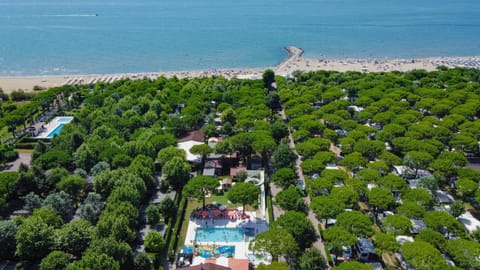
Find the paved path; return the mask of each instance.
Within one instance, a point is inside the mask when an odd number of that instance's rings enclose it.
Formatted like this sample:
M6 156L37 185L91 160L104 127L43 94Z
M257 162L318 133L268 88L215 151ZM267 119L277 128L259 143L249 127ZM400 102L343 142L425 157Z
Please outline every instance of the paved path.
M269 182L270 188L270 190L272 199L280 192L283 190L281 188L276 186L270 179L270 184ZM275 220L276 219L283 214L284 214L284 210L280 208L275 204L274 204L272 200L273 215L274 215L273 219Z
M5 169L3 170L5 171L9 171L18 172L19 168L21 163L30 167L32 153L19 153L19 158L14 161L10 163L7 164Z
M319 250L327 263L328 268L328 261L325 250L324 244L320 236L319 227L320 223L309 206L308 219L312 222L316 232L319 237L316 242L313 243L313 246ZM291 148L297 156L296 164L296 168L297 174L299 178L305 180L301 166L302 162L295 149L295 143L293 139L292 134L289 127L289 134L288 136L290 149ZM282 109L279 113L284 121L287 119L284 111L282 107ZM304 199L306 204L310 206L310 197L306 196Z

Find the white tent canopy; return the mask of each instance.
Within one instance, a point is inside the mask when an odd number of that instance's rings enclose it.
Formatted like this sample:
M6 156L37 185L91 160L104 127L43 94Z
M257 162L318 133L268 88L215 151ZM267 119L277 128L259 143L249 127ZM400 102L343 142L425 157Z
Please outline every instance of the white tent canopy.
M196 155L191 153L190 150L193 146L198 145L205 144L203 143L191 140L183 142L179 142L177 145L177 148L182 149L186 152L186 160L190 162L199 163L201 163L202 159L201 161L202 157L200 155Z

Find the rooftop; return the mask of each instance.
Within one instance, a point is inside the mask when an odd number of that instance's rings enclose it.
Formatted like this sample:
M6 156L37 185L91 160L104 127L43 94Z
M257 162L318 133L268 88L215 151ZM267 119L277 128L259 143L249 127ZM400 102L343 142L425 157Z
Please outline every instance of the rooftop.
M471 213L467 211L458 217L458 219L466 228L469 232L470 233L471 233L479 229L480 229L480 221L474 217Z
M205 139L205 135L203 131L199 130L195 130L190 132L189 131L188 135L179 139L179 142L194 141L203 143Z

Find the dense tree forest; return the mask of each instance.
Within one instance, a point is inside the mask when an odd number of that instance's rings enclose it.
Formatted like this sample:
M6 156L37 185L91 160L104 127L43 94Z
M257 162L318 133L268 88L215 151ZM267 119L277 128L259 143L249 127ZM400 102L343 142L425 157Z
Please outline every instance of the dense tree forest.
M32 162L17 172L0 172L0 210L4 219L0 221L0 259L18 261L17 267L26 269L38 265L42 269L157 269L171 252L168 237L153 233L146 236L145 243L138 242L139 223L157 223L160 218L175 220L180 201L167 199L158 206L150 205L146 210L146 219L141 218L141 209L147 205L152 194L158 189L168 189L204 201L204 188L212 189L216 182L202 176L191 178L191 172L199 169L186 161L184 152L175 148L178 139L199 128L208 137L223 137L213 150L198 146L192 151L204 157L211 153L226 154L236 152L244 164L250 164L252 156L259 155L263 167L281 191L272 201L285 213L275 217L267 232L258 235L250 245L253 250L269 252L275 259L285 258L286 262L277 262L257 269L290 268L305 270L326 268L326 264L339 264L330 255L340 256L344 246L355 246L358 237L372 239L383 266L399 267L382 256L396 260L394 254L399 253L406 263L418 269L453 269L443 257L448 257L458 268L477 269L480 264L480 231L469 232L457 218L467 211L478 217L480 171L465 166L479 156L480 124L480 71L473 69L439 69L433 73L423 71L372 73L319 71L310 73L295 73L291 78L275 77L269 71L262 80L248 80L216 78L120 80L113 83L55 88L36 94L26 104L2 103L0 127L7 126L12 133L61 100L69 101L58 113L74 116L74 120L49 142L37 141L32 154ZM237 185L229 198L242 204L254 204L259 191L246 183ZM369 269L370 265L357 262L343 262L334 269ZM300 168L305 175L306 195L297 185L297 157L301 162ZM455 202L447 207L436 199L439 191L453 195ZM0 162L6 162L5 153L12 155L13 144L0 147ZM427 227L420 232L413 232L411 219L422 220ZM328 256L324 259L319 250L311 245L322 238ZM316 229L307 216L311 210L322 224ZM411 236L415 241L399 244L394 238L400 235ZM10 218L12 211L25 209L26 215ZM289 148L289 133L293 139L294 149ZM216 118L221 118L222 126L215 125ZM146 250L138 252L138 246L144 244ZM279 110L285 112L286 120L282 120ZM337 220L335 225L327 224L329 219ZM304 195L312 201L308 206L305 202ZM278 90L270 86L275 79Z

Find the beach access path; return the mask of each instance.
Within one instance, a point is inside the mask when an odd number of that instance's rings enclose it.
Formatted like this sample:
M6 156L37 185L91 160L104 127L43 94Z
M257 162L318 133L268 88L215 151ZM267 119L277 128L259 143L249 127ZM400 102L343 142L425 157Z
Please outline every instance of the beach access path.
M328 262L327 255L325 251L325 247L318 227L322 225L321 224L313 212L310 207L309 207L308 218L311 221L318 236L317 241L313 243L313 246L319 250L328 266ZM295 163L297 174L299 179L303 179L305 183L305 178L301 167L302 161L295 149L295 143L290 129L289 127L289 131L288 138L289 146L297 156L296 165ZM282 120L286 121L287 119L283 107L279 113L281 116ZM306 206L310 206L310 198L308 194L304 199Z

